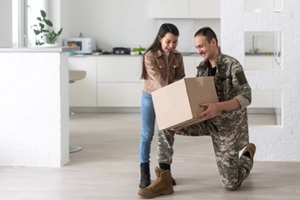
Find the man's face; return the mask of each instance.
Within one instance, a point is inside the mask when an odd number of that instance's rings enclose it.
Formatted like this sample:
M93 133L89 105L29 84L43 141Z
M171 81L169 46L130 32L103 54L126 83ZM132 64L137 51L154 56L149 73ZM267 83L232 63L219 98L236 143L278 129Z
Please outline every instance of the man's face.
M210 44L203 35L197 35L194 39L195 42L195 46L198 52L203 58L204 60L211 59L213 55L214 50L216 46L215 43L215 39L212 39L210 42Z

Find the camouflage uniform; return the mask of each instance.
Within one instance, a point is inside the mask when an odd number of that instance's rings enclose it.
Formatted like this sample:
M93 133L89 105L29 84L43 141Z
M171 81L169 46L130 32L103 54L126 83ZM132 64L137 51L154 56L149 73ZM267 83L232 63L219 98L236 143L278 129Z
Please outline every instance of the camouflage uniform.
M158 138L158 162L161 163L171 164L172 162L174 138L174 134L193 136L200 136L209 135L211 136L215 153L217 165L221 176L224 187L228 190L235 190L239 188L244 179L248 176L253 165L253 161L244 155L239 158L239 151L249 143L248 124L247 111L246 107L251 103L251 89L246 80L241 64L235 59L227 55L220 53L217 59L217 68L215 76L214 75L217 94L220 102L235 98L240 103L240 107L241 108L229 111L222 111L220 115L208 120L186 127L176 131L170 130L159 131ZM209 61L202 61L197 68L198 69L197 76L208 76L211 68Z

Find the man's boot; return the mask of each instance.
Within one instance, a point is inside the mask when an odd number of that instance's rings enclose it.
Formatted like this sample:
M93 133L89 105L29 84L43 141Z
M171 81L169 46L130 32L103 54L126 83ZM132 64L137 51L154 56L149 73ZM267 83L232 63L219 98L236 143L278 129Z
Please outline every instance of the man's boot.
M140 188L144 188L150 185L151 181L150 176L150 172L149 163L141 163L140 165L140 169L141 177L139 186Z
M152 198L156 197L160 195L165 195L174 193L172 182L172 177L170 171L171 170L164 170L157 167L156 167L155 171L157 175L157 179L151 183L148 187L140 189L139 188L138 195L144 198Z
M159 164L159 168L162 169L166 170L170 170L171 173L171 165L170 164L160 163ZM174 187L176 184L176 182L174 178L172 176L172 183ZM157 174L156 175L157 177Z

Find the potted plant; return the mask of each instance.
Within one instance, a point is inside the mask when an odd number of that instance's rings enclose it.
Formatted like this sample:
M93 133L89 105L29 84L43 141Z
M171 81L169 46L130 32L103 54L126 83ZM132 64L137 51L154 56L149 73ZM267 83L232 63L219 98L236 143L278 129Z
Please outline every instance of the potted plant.
M57 39L62 32L63 29L61 27L60 30L57 32L56 33L53 29L53 24L51 20L49 19L47 19L47 15L45 11L44 10L40 10L40 16L38 17L37 18L38 23L33 25L32 28L36 36L35 45L40 46L38 45L51 44L55 44Z
M140 46L138 47L133 48L133 52L136 52L141 55L142 54L144 53L146 49Z

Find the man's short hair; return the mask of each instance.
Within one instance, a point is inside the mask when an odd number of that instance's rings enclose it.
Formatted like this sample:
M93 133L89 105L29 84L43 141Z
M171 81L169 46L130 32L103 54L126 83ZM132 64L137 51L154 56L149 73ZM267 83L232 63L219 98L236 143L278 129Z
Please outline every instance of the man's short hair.
M199 35L200 35L204 36L206 40L210 43L213 38L215 38L217 46L218 46L218 40L216 35L214 31L209 27L204 27L200 29L194 34L194 38L195 37Z

